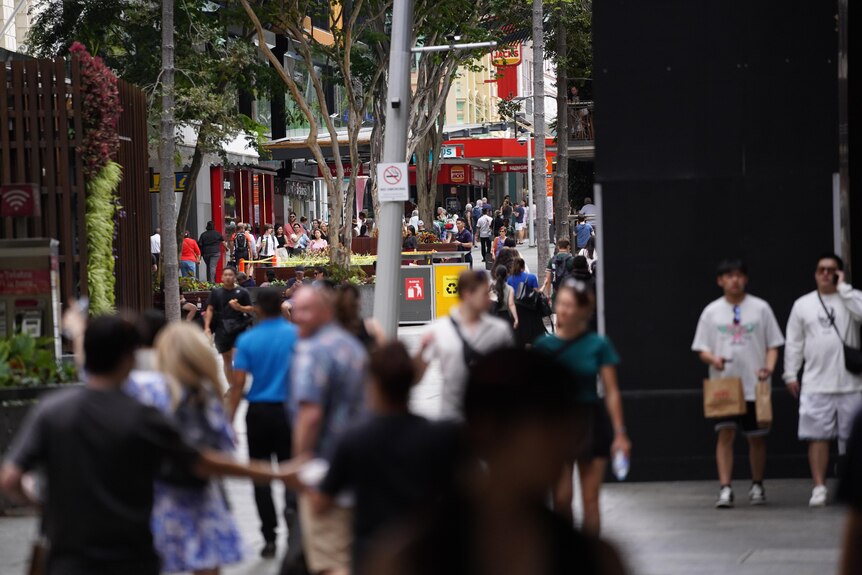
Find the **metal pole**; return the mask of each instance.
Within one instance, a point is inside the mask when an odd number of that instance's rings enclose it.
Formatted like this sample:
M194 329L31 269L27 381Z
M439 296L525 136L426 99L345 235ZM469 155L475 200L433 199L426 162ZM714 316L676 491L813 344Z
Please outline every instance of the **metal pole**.
M393 8L388 92L386 107L386 125L382 158L383 162L404 162L406 158L408 123L411 94L410 80L413 7L413 0L395 0ZM401 258L401 220L403 216L403 202L381 202L380 214L374 307L374 315L381 325L387 338L393 338L397 336L399 299L398 292Z
M532 175L532 153L533 137L531 133L527 140L527 169L526 178L528 183L529 223L529 247L536 246L535 229L535 224L536 216L534 202L534 191Z
M497 42L493 41L485 42L443 45L413 47L411 51L414 53L433 52L441 52L457 50L469 50L487 48L493 48L497 46Z

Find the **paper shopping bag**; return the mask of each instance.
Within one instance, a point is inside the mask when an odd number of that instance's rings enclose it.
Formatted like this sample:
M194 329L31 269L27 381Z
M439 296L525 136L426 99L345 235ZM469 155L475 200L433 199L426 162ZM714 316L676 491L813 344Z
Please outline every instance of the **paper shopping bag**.
M746 413L746 405L741 378L727 378L725 379L710 379L704 380L704 412L706 418L721 418L739 416Z
M756 386L756 415L758 426L762 428L767 428L771 426L773 421L773 414L771 392L771 385L769 381L759 381Z

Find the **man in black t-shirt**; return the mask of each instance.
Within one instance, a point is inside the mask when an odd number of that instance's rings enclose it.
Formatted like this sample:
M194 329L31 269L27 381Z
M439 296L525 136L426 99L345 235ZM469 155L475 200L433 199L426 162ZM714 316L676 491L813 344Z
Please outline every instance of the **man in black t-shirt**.
M51 575L158 575L160 563L153 546L150 524L153 501L153 481L166 461L193 471L202 477L219 474L248 476L260 481L284 478L285 474L273 474L270 463L243 466L216 452L208 451L199 452L187 443L176 427L158 411L135 400L120 390L134 364L134 354L139 338L137 330L129 321L108 315L93 320L87 328L83 345L87 385L57 392L46 397L31 412L11 448L0 473L0 483L5 491L22 499L30 498L23 486L24 474L37 469L43 469L48 488L44 497L44 532L50 544L47 573Z
M238 336L251 326L252 321L250 315L254 310L249 293L243 288L237 285L237 273L232 267L226 267L222 273L223 287L214 289L211 293L206 305L204 316L204 328L207 335L213 337L218 352L223 358L223 367L227 381L233 381L233 371L232 366L234 345Z
M368 396L374 417L346 433L336 446L329 471L318 492L312 492L313 506L318 513L328 509L341 492L350 490L356 493L356 504L354 516L353 573L363 573L363 563L370 544L391 525L434 501L449 491L459 459L459 434L454 426L447 424L434 423L408 412L409 393L414 381L415 369L409 354L401 342L390 342L372 355L370 369L372 376L368 384Z
M465 256L464 262L469 263L471 270L473 261L472 257L473 237L472 233L466 229L465 221L463 219L459 219L456 224L457 231L453 236L452 241L457 244L458 244L457 251L464 252L468 252Z
M855 419L852 431L846 447L846 459L837 498L850 507L845 530L845 536L840 575L854 575L862 573L862 412Z

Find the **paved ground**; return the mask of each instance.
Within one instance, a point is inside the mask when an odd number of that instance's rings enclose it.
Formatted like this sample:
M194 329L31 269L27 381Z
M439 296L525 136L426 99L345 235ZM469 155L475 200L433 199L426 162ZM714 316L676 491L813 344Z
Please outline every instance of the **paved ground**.
M719 512L711 507L717 486L711 482L612 484L605 487L602 498L606 536L615 543L624 555L634 575L820 575L835 573L843 512L837 506L812 511L806 506L810 488L806 481L783 480L767 482L769 506L751 509L746 502L745 485L737 485L738 508ZM250 485L243 481L227 481L235 516L245 537L247 562L224 570L227 575L270 575L278 572L278 562L260 560L257 555L262 543ZM36 523L34 517L0 517L0 575L16 575L23 573ZM412 404L415 411L433 417L439 407L440 372L432 365L427 376L414 391ZM424 327L408 327L401 330L400 335L410 347L416 346ZM536 269L536 249L521 251L532 270ZM276 487L277 498L281 500L281 488Z

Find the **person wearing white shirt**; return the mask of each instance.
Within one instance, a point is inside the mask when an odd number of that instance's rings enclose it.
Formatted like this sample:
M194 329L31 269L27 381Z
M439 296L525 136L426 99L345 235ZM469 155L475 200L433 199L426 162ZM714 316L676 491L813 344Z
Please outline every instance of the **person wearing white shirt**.
M270 259L270 263L264 264L264 266L271 265L275 262L271 259L276 255L277 242L275 238L272 234L273 228L271 224L265 224L263 235L256 241L256 246L258 257L262 259Z
M472 363L478 360L480 356L502 348L514 347L515 340L511 327L507 322L488 313L490 306L489 283L485 272L465 271L459 276L457 288L460 305L452 309L450 315L436 320L423 337L417 359L417 380L421 380L429 364L435 360L439 360L443 383L441 393L441 418L447 420L463 420L463 406L464 392Z
M155 232L150 238L151 252L153 269L156 270L158 265L160 256L161 248L161 243L160 228L156 228Z
M791 394L800 399L798 439L809 442L809 461L815 487L808 505L815 507L825 506L829 493L825 483L831 441L838 439L839 454L843 454L851 431L854 417L862 408L862 377L846 370L844 346L859 348L862 322L862 293L845 282L842 259L833 253L819 257L815 273L816 290L801 297L794 304L788 321L784 379Z
M411 217L408 224L409 226L413 226L414 230L418 230L419 228L419 214L418 210L413 210Z
M717 282L724 292L723 296L709 304L701 314L692 347L703 363L708 365L710 379L737 378L742 380L746 406L745 415L717 420L715 427L717 438L716 456L720 487L716 508L733 508L734 500L731 482L733 467L733 446L738 431L744 433L748 441L752 483L749 493L749 500L752 505L763 505L767 501L763 484L766 460L766 435L771 431L758 425L755 402L757 382L771 379L784 339L772 309L766 301L746 293L748 275L746 265L741 260L727 260L720 264L717 271Z

